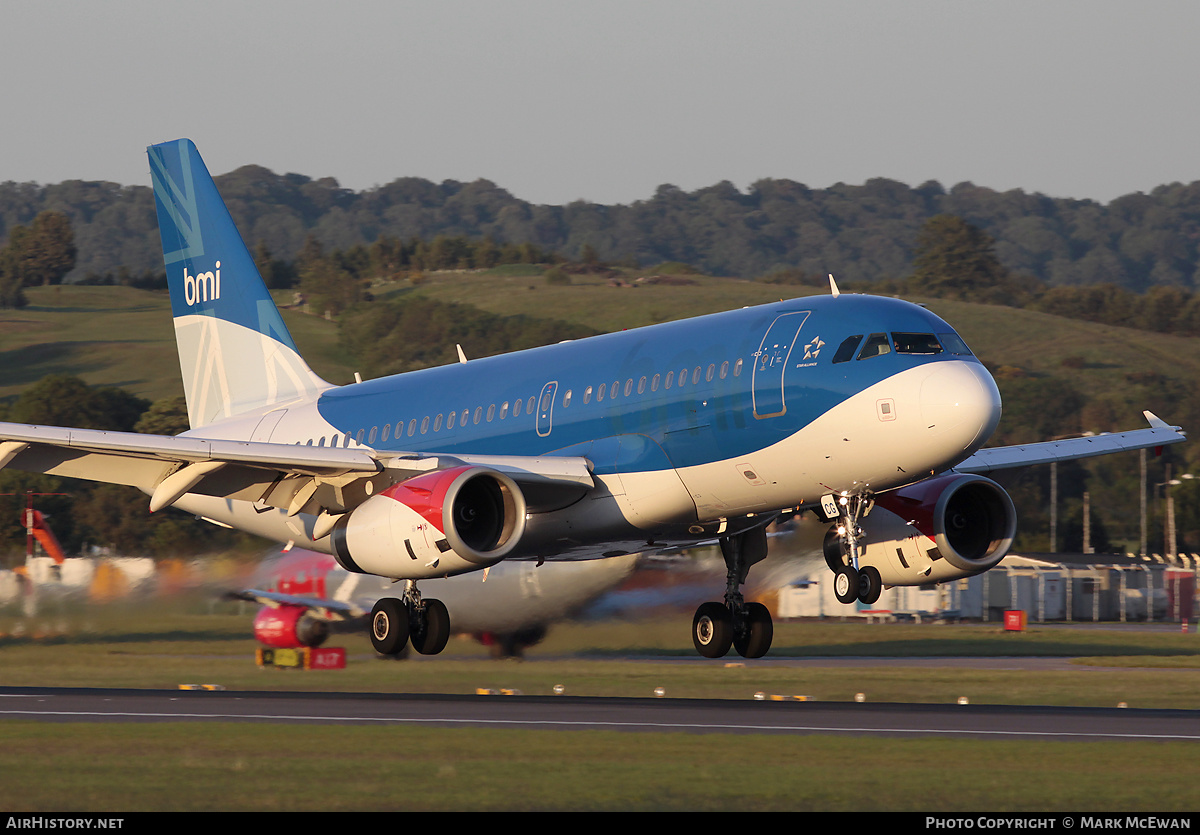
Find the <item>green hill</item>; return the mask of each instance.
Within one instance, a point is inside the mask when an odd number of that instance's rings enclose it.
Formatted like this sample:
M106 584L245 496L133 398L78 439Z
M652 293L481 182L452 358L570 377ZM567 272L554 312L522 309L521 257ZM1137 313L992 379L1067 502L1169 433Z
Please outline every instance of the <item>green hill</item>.
M93 385L113 385L151 401L183 394L167 294L118 286L59 285L27 289L30 305L20 310L0 310L0 402L12 400L27 386L50 374L73 374ZM296 341L315 370L334 383L351 382L354 375L337 348L337 323L285 309L284 318Z

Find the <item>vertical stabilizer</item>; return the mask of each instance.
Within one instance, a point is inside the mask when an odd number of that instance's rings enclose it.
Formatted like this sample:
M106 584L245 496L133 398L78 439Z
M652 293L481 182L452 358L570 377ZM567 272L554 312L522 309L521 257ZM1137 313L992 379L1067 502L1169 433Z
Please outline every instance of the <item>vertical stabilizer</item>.
M243 413L317 393L329 385L312 372L300 356L215 185L193 142L182 139L148 147L159 227L190 422L193 429Z

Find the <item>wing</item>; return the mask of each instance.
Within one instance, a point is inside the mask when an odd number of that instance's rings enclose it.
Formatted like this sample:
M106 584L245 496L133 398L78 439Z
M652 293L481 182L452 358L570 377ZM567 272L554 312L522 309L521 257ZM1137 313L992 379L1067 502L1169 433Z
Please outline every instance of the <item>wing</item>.
M366 616L370 611L350 602L285 594L255 589L226 592L225 597L232 599L244 600L276 608L283 606L304 607L314 619L325 621L343 621Z
M986 473L998 470L1051 462L1072 460L1130 450L1165 446L1186 441L1186 436L1179 426L1170 426L1148 410L1144 414L1151 428L1118 433L1111 433L1023 445L982 449L954 467L955 471L967 473Z
M0 422L0 467L137 487L151 496L150 509L156 511L191 493L252 502L264 508L285 508L291 516L300 513L344 513L390 485L422 473L465 464L487 467L504 472L521 485L532 513L569 505L595 486L587 459L575 457L465 456L280 444L38 426Z

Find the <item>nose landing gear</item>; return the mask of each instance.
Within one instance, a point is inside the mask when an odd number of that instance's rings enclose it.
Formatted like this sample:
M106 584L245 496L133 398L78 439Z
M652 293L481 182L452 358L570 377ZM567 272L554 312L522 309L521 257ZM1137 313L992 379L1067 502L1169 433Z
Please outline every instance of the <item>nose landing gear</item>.
M834 573L834 593L839 602L849 604L858 601L869 605L877 602L882 591L882 583L878 570L871 566L860 567L861 542L864 532L857 522L869 513L874 502L870 494L854 495L843 494L837 497L831 495L822 498L822 508L827 518L836 517L837 521L826 534L823 546L823 554L828 566Z
M693 641L698 654L708 658L717 658L725 656L732 646L744 658L760 658L768 652L773 638L773 626L770 614L766 607L756 602L746 603L739 589L746 579L750 567L765 558L767 551L765 527L722 538L718 541L727 567L727 585L724 602L707 602L698 607L693 620Z

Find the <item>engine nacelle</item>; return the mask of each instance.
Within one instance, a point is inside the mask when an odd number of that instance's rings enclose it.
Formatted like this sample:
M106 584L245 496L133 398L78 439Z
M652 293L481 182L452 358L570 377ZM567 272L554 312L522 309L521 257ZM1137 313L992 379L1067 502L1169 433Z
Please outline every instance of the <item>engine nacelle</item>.
M462 466L421 475L392 486L364 502L336 525L330 537L334 557L345 570L402 579L418 579L456 575L493 565L513 550L523 536L526 524L526 502L518 485L503 473L480 467Z
M1011 546L1016 530L1016 514L1012 500L1000 485L982 476L951 473L877 496L874 508L860 523L865 535L860 564L875 566L884 585L919 585L949 581L979 574L997 565Z
M291 649L303 647L318 647L329 637L329 623L311 617L305 607L287 605L276 607L265 606L261 609L253 621L254 634L257 640L269 647Z

